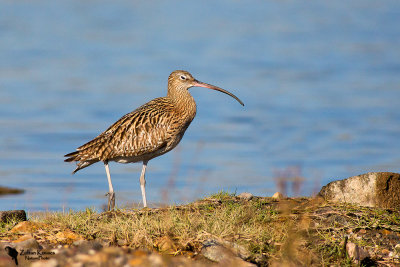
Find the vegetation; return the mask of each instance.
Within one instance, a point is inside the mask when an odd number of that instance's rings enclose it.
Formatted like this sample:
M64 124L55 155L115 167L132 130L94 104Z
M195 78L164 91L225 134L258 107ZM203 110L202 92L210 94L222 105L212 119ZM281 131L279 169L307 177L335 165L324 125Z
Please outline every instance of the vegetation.
M211 239L224 241L245 248L249 253L245 260L261 265L271 265L284 263L288 266L314 266L326 265L349 266L354 264L346 252L346 242L352 242L370 251L371 256L369 260L375 263L386 261L380 255L384 249L392 250L398 240L387 238L396 235L400 240L400 211L365 208L349 205L327 203L317 198L300 198L277 200L271 198L255 197L250 200L242 200L234 194L220 192L204 199L187 205L153 209L142 209L138 210L118 209L113 212L98 213L92 209L76 212L72 211L55 213L51 212L32 215L30 221L47 225L41 230L52 229L70 230L88 240L107 240L113 244L160 251L175 255L182 254L194 255L199 252L204 241ZM0 237L9 236L13 222L0 224ZM167 251L163 246L166 236L172 243Z

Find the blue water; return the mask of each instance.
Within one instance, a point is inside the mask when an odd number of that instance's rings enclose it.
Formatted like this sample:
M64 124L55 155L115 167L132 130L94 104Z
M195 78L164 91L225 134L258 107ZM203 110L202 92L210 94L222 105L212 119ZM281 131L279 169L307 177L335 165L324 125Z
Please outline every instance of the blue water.
M82 209L89 206L100 209L106 200L104 196L108 189L103 163L98 163L71 176L74 165L63 162L63 156L94 137L123 115L152 99L166 94L166 81L170 72L176 69L187 69L199 80L219 86L236 94L245 104L244 108L233 99L223 94L202 88L190 89L198 104L198 113L178 147L170 153L149 162L147 176L148 201L154 205L161 203L185 203L222 189L238 193L248 191L254 194L268 196L279 190L275 177L291 168L298 168L296 174L305 177L298 192L288 189L289 194L311 195L327 182L371 171L387 171L400 172L400 108L400 1L371 1L362 0L313 2L307 1L177 1L27 1L1 1L0 10L0 185L26 189L25 194L0 197L0 210L10 209L43 210ZM139 179L141 164L111 164L110 169L117 196L117 205L141 202Z

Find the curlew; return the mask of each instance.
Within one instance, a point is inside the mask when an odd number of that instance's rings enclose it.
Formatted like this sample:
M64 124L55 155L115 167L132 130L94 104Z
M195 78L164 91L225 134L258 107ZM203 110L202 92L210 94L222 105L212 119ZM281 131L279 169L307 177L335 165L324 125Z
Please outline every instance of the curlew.
M140 184L144 207L147 207L145 187L145 174L148 161L158 156L165 154L177 146L191 122L194 118L196 114L196 104L188 89L192 87L204 87L222 92L236 99L240 104L244 106L243 102L233 94L219 87L196 80L189 72L181 70L176 70L171 73L168 79L168 89L167 96L154 99L122 117L94 139L79 147L73 152L65 155L65 162L76 162L77 166L73 173L100 161L104 163L109 186L107 210L114 210L115 202L115 193L112 184L108 163L110 161L114 161L120 163L126 163L143 162L140 180Z

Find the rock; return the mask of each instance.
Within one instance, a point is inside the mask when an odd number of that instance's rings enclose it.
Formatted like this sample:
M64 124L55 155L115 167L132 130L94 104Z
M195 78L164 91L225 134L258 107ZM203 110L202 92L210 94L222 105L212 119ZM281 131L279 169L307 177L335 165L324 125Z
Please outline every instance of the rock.
M222 259L235 256L233 254L233 253L223 246L216 241L214 240L208 240L203 243L203 246L201 250L201 254L208 259L215 262L220 262Z
M253 194L252 194L248 192L244 192L240 194L239 193L238 198L241 199L246 200L250 200L254 197Z
M13 194L19 194L24 193L24 190L21 189L11 188L0 186L0 195Z
M59 266L59 265L56 259L52 258L53 259L45 260L39 260L34 262L29 266L34 267L55 267Z
M173 241L169 236L163 236L156 241L156 245L159 251L165 253L169 253L171 254L176 252L177 251L177 247Z
M397 253L395 254L399 254L400 256L400 244L396 244L394 248L394 251Z
M400 194L398 193L400 190L400 174L388 172L373 172L355 176L342 180L332 182L322 188L318 195L329 201L350 203L364 206L386 208L400 208Z
M161 255L154 253L152 253L152 254L148 256L147 261L150 263L149 266L158 266L156 267L161 266L159 267L164 266L165 266L164 260L163 259Z
M221 241L221 244L226 247L230 249L233 253L241 258L241 259L246 260L250 258L251 257L251 253L244 247L235 243L227 241Z
M39 226L34 223L29 221L24 221L19 223L10 230L10 232L15 233L17 232L22 233L31 233L35 231L38 227Z
M101 243L95 240L88 241L86 240L78 240L72 243L72 244L77 247L78 247L79 251L83 252L87 252L94 251L95 252L101 250L103 247ZM91 253L95 254L93 252Z
M272 197L274 199L275 199L279 200L284 198L284 195L281 193L280 192L276 192Z
M23 250L28 251L28 250L32 251L36 251L42 248L36 240L35 238L31 238L17 243L15 243L15 247L19 252Z
M354 243L348 242L346 245L346 250L350 258L352 258L356 263L360 263L362 261L366 258L370 256L367 250L366 250L361 247L360 247Z
M67 244L71 244L75 241L85 239L80 235L75 233L68 229L57 233L55 236L58 242L67 243Z
M127 240L123 239L119 239L117 242L117 245L120 246L127 246L128 244Z
M238 257L229 249L225 247L215 240L208 240L203 243L203 246L201 250L201 254L206 258L210 260L218 263L222 266L257 266L255 265L247 262Z
M6 223L10 221L25 221L27 220L26 213L24 210L12 210L8 211L0 211L0 222L2 222Z

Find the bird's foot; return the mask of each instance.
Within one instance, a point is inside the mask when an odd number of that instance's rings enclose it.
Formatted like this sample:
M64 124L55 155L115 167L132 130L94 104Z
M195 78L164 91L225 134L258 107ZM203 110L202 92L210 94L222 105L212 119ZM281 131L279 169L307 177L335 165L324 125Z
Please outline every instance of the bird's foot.
M115 192L109 192L105 195L108 196L108 201L107 210L109 211L114 210L115 204Z

